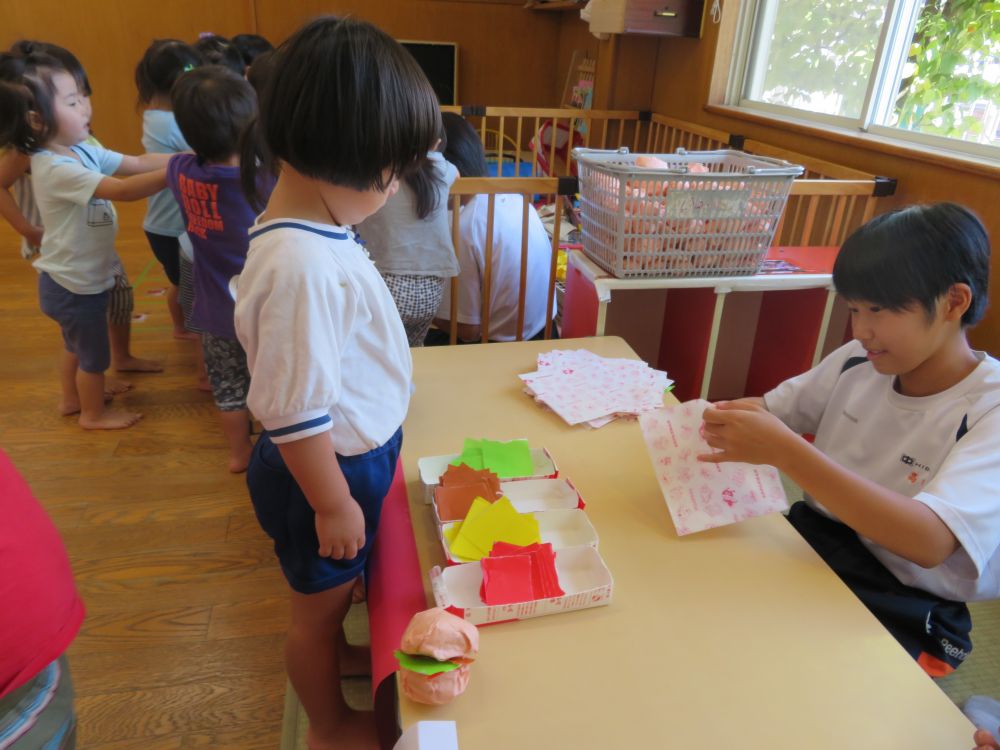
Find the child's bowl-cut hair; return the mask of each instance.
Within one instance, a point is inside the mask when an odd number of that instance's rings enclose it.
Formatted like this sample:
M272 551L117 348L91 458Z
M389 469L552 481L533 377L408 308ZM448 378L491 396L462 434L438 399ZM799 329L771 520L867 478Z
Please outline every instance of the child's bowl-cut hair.
M373 189L384 191L393 177L404 176L435 144L441 124L437 98L425 75L412 56L396 41L371 24L348 18L323 17L306 24L278 48L272 74L265 84L258 122L245 141L242 158L244 190L254 203L257 157L273 170L279 160L307 177L362 191Z
M458 114L452 113L443 113L442 118L444 127L446 144L443 151L446 159L456 167L462 177L486 177L489 172L481 139L476 131L470 123Z
M31 51L27 54L0 53L0 148L10 146L22 153L30 154L38 150L56 134L58 127L54 110L55 87L52 78L59 73L70 74L55 57ZM32 117L37 121L32 124Z
M892 310L902 310L918 304L931 316L935 313L938 300L956 283L968 284L972 292L972 302L960 321L964 327L974 325L982 318L988 303L990 248L987 232L981 222L970 210L953 203L940 203L929 205L914 205L878 216L855 231L844 243L834 264L833 279L838 293L847 300L865 301Z
M176 39L157 39L152 42L137 65L135 71L135 80L140 105L148 105L156 95L169 95L174 84L181 75L203 63L203 57L191 45Z
M257 106L256 95L251 85L243 78L223 66L207 65L195 69L181 76L172 89L172 106L177 123L185 139L201 161L222 161L239 152L239 136L254 117Z

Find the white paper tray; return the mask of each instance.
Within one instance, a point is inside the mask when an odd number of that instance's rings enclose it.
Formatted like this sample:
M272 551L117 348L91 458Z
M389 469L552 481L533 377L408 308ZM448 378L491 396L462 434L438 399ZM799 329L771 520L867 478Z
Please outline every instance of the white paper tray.
M610 572L596 549L589 546L579 546L556 551L555 564L560 587L565 592L564 596L515 604L488 606L479 598L482 579L481 565L477 562L459 565L442 569L436 565L429 573L436 604L474 624L481 625L524 619L607 605L611 602L613 595L613 580Z
M574 508L532 513L538 522L540 535L542 543L551 543L554 551L579 546L590 546L596 549L599 541L597 533L585 512ZM444 533L460 522L451 522L439 527L439 538L447 560L450 565L472 562L453 555L448 547Z
M424 497L425 503L430 504L433 500L433 490L439 483L440 477L446 470L451 461L459 458L460 454L444 455L418 458L418 468L424 489ZM545 448L532 448L530 451L533 467L532 475L528 476L505 479L505 482L558 477L558 469L553 458Z
M567 478L547 479L530 479L500 482L500 493L509 499L516 510L520 513L546 512L556 510L581 509L586 506L580 493ZM433 504L435 520L440 525L445 522L441 520L436 501Z

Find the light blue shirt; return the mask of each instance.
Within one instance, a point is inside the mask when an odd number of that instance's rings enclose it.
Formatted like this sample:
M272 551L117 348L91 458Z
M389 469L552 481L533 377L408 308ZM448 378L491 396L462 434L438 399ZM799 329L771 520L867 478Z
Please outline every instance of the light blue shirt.
M172 111L158 110L145 110L143 117L143 126L142 145L148 153L179 153L190 149L177 124ZM155 234L173 237L178 237L185 232L185 225L178 205L169 189L164 189L149 198L147 211L143 225L145 231Z
M78 294L97 294L114 286L115 238L117 231L117 216L110 201L93 197L103 177L116 173L124 156L99 146L84 143L71 147L80 160L42 149L31 156L31 171L35 197L45 230L39 257L33 264L39 271L48 273L52 279L69 291Z

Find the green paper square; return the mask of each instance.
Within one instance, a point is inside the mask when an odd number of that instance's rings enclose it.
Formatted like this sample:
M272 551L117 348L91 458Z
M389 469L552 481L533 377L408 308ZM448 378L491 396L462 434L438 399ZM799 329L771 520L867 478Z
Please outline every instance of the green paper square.
M482 453L484 466L496 473L500 479L532 476L534 472L532 460L528 441L523 439L501 442L483 439L482 444Z

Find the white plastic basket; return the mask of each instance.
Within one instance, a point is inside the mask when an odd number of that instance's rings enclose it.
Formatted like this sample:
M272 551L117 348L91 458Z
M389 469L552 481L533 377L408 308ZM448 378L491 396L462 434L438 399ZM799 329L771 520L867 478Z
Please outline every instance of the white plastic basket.
M803 168L785 161L729 150L647 155L631 154L626 148L613 151L574 148L580 184L583 244L586 252L600 267L620 278L671 277L708 277L750 275L756 273L770 246L795 177L803 174ZM668 167L646 168L635 165L640 156L654 157L667 163Z

